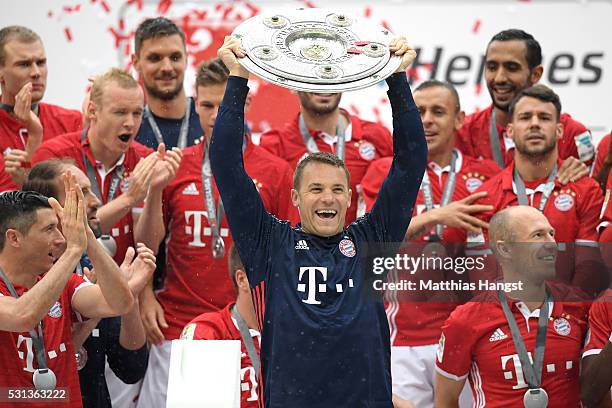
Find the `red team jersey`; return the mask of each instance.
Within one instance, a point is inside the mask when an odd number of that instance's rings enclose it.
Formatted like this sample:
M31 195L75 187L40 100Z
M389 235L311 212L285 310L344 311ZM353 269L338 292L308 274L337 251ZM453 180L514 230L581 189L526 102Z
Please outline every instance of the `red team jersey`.
M104 167L94 159L90 150L88 137L81 144L81 131L62 135L44 143L38 148L32 160L32 165L48 159L60 159L67 158L72 160L87 175L83 154L83 152L96 171L96 177L99 189L102 195L102 205L107 204L111 182L117 167L104 178L104 183L102 187L99 170ZM110 235L116 240L117 248L114 260L119 264L123 261L127 248L134 245L132 211L129 212L116 223L110 231ZM123 160L124 170L123 175L115 194L115 198L127 191L129 176L140 159L146 156L154 150L133 141L124 156Z
M350 140L346 140L345 157L345 162L350 174L350 187L353 193L351 203L346 215L346 223L348 224L355 220L358 212L358 207L361 206L363 212L365 208L360 201L360 184L369 166L374 160L384 157L389 157L393 154L392 139L388 129L378 124L361 120L357 117L344 112L350 118L351 124L347 131L350 135ZM287 161L294 170L299 160L308 152L299 128L298 116L291 122L286 124L283 128L270 130L262 134L260 145L273 154ZM311 130L309 130L320 151L334 153L336 148L332 148L328 135Z
M184 149L182 162L175 178L165 189L163 195L165 225L170 236L167 242L167 272L164 288L159 292L157 297L164 310L166 320L169 327L161 330L167 340L177 339L187 323L200 314L219 310L235 299L235 291L227 270L227 255L233 242L228 227L226 217L222 219L220 233L225 243L225 257L216 259L211 255L212 234L207 216L202 185L201 170L204 144L201 143ZM288 164L249 142L244 153L245 169L256 184L267 210L281 218L285 218L290 201L291 176ZM218 192L213 180L215 202L218 206Z
M584 349L583 358L592 355L598 355L609 341L612 331L612 289L607 289L596 301L592 303L589 315L589 332Z
M557 278L565 282L570 282L584 289L589 293L589 281L592 277L588 270L576 270L574 265L579 265L581 259L576 260L574 255L576 251L567 249L578 248L582 246L592 247L597 245L597 227L603 200L601 190L595 181L588 177L584 177L577 181L571 182L564 186L555 179L555 186L544 208L543 213L555 231L555 240L560 243L557 255ZM488 195L476 203L494 206L492 211L480 213L478 217L488 222L495 213L507 207L518 205L518 198L515 192L513 180L514 162L480 187L478 191L486 191ZM547 179L525 182L528 199L533 207L538 208L542 197L542 191ZM497 274L497 269L490 269L487 278L495 278ZM484 236L476 241L486 240ZM569 248L562 243L570 244ZM560 160L558 166L562 165ZM528 193L535 190L533 194Z
M595 161L592 172L592 175L595 176L598 174L608 154L610 146L610 139L611 135L607 133L600 141L597 147L597 152Z
M214 312L205 313L195 318L186 326L181 335L181 339L190 340L241 340L241 408L258 408L258 384L256 374L247 350L241 339L241 335L238 326L231 314L232 303L221 310ZM261 336L258 331L250 330L256 350L259 356Z
M478 158L493 159L491 148L489 132L490 128L490 122L493 105L486 109L469 115L465 119L463 127L459 130L456 144L459 149L466 154ZM564 127L563 137L558 141L559 158L564 159L573 156L588 164L592 163L594 156L594 147L590 131L581 123L575 120L567 112L560 115L560 122ZM505 163L507 166L513 159L514 144L510 138L505 136L505 129L496 124Z
M77 131L82 128L82 117L80 112L41 102L38 104L39 110L39 116L43 130L43 142L61 134ZM0 151L3 157L9 153L11 149L25 150L28 135L26 129L22 123L18 121L6 111L0 109ZM4 160L0 158L0 192L18 188L4 169Z
M476 408L484 407L491 408L522 407L524 393L528 388L513 341L511 332L496 292L484 292L472 301L456 308L443 326L436 360L437 370L440 375L457 381L469 377ZM579 375L581 348L587 329L588 304L578 301L568 301L573 294L564 285L549 285L553 298L567 301L554 301L548 323L546 343L542 373L542 387L548 394L550 407L580 407L579 392ZM507 299L531 359L535 349L539 310L530 313L524 303Z
M408 297L399 296L390 291L386 295L387 300L386 311L391 332L392 346L418 346L435 344L439 339L442 325L453 309L457 306L457 302L437 302L425 299L418 301L409 301ZM477 189L485 181L489 179L499 172L499 168L495 162L488 160L477 160L458 152L456 184L451 201L457 201L466 197ZM368 212L373 207L378 191L390 168L392 158L384 158L372 163L362 181L362 189ZM443 169L433 162L429 162L427 170L432 188L433 198L435 206L439 206L443 190L450 171L450 165ZM445 228L442 239L445 243L464 243L464 233L454 228ZM423 248L422 243L426 242L428 232L413 239L414 244L401 251L417 257ZM403 279L437 279L430 271L418 271L413 275L403 274L397 277ZM426 211L422 190L418 194L413 212L413 217Z
M57 388L68 388L69 402L65 399L60 402L49 403L35 402L30 400L26 403L1 403L2 407L55 407L60 406L73 408L82 407L81 395L71 331L72 325L76 320L71 304L72 297L81 287L91 285L83 280L80 276L73 274L58 299L43 319L43 334L48 367L56 374ZM34 371L38 366L30 334L26 332L21 333L0 331L0 388L34 388L32 377ZM2 279L0 279L0 296L12 296ZM16 285L16 292L20 296L28 290Z

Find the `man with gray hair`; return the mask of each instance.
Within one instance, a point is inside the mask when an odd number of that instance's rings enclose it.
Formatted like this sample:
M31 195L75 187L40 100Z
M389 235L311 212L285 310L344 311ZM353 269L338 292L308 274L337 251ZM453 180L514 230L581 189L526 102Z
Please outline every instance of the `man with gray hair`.
M457 407L459 395L468 376L472 390L475 406L517 406L536 407L579 406L579 372L581 351L587 328L586 323L588 304L581 301L582 297L569 286L548 280L554 279L557 248L554 229L544 215L535 208L520 205L507 208L494 215L489 224L490 245L503 271L502 282L492 282L497 289L483 292L471 301L456 308L442 328L436 364L435 406L440 408Z
M82 125L82 117L80 112L41 102L47 85L47 58L41 38L34 32L26 27L14 25L0 28L0 153L0 192L15 189L25 180L25 170L29 165L33 152L40 143L61 134L79 130Z

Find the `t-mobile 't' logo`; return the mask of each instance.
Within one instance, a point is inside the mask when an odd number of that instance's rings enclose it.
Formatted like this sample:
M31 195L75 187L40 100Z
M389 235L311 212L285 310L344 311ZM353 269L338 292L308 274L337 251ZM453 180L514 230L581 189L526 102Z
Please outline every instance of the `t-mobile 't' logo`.
M300 270L298 280L301 282L304 275L307 271L307 278L306 276L307 283L298 283L297 288L298 292L307 293L307 298L301 300L305 303L315 305L321 304L321 302L316 299L316 294L319 292L326 292L327 287L325 282L327 279L327 267L300 267ZM322 275L323 283L318 284L317 288L316 277L317 271Z

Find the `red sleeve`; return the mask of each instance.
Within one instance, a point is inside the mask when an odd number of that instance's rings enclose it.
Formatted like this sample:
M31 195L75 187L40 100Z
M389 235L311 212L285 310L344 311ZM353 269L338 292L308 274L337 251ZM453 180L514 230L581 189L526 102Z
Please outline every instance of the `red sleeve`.
M278 157L283 157L281 153L280 142L281 135L278 129L273 129L263 133L260 138L260 143L259 145L271 153Z
M296 207L293 204L291 196L291 192L293 185L293 173L291 168L288 163L284 162L284 164L280 170L281 176L279 179L279 183L277 187L278 197L277 203L278 203L277 215L280 220L289 220L293 226L300 221L299 214Z
M67 297L68 301L67 303L70 304L72 310L72 307L72 299L74 295L79 290L84 287L93 285L87 281L81 276L75 273L73 273L65 287L64 291ZM87 318L82 316L73 309L71 314L72 322L82 322L88 320Z
M382 184L388 173L391 166L392 159L389 157L384 157L386 158L379 159L371 163L366 173L361 181L361 190L366 206L366 211L369 212L372 208L376 200L377 196Z
M591 133L585 125L575 120L567 113L562 113L560 120L564 127L563 136L559 143L559 157L562 159L572 156L580 160L589 166L592 163L595 157L595 147L593 142Z
M5 170L4 158L2 154L0 154L0 193L7 191L16 190L19 188L13 181L9 174Z
M590 355L598 354L608 342L612 331L612 290L608 290L606 294L603 297L592 303L589 316L589 333L585 347L583 357Z
M32 165L34 165L40 162L51 159L60 158L58 152L53 148L53 144L48 143L53 141L52 139L51 141L42 143L36 150L33 156L31 161Z
M604 198L603 198L600 187L598 185L593 179L584 177L584 180L586 185L582 195L581 205L577 208L579 223L579 230L575 240L579 241L597 241L597 227L600 222L600 216Z
M442 327L442 333L439 342L436 359L436 366L437 372L447 378L457 381L465 379L469 372L472 362L472 351L474 344L475 338L474 334L473 323L470 319L471 315L470 311L474 304L470 303L457 307L451 314Z
M606 134L600 141L597 147L597 151L596 156L594 167L592 173L593 176L596 176L599 172L608 154L610 145L610 140L611 134Z
M381 157L392 157L393 153L393 140L390 131L384 126L378 123L363 121L360 120L361 132L364 136L364 139L367 140L375 145L378 152Z

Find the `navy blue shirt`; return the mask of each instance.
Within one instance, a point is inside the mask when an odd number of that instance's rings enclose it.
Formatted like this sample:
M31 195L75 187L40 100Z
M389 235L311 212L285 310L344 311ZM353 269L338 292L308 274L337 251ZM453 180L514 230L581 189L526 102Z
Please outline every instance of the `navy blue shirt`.
M390 172L382 186L377 200L370 213L357 220L336 236L320 237L308 234L267 213L253 183L244 170L241 147L244 102L248 91L245 78L230 77L214 129L210 155L213 173L226 210L228 223L240 256L246 267L262 329L261 359L265 407L392 407L389 330L381 293L369 297L364 294L371 292L371 271L364 256L367 246L402 241L410 219L427 160L427 150L422 124L403 72L387 79L393 115L394 156Z
M153 114L153 117L163 137L167 149L177 147L180 130L183 119L171 119L161 118ZM193 145L195 141L200 138L203 134L198 115L195 108L196 101L190 97L191 101L191 106L189 122L189 128L187 136L187 146ZM136 137L136 141L153 149L157 149L158 143L150 124L145 114L143 114L142 122Z

